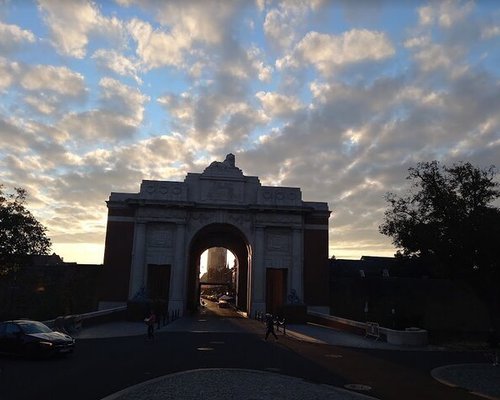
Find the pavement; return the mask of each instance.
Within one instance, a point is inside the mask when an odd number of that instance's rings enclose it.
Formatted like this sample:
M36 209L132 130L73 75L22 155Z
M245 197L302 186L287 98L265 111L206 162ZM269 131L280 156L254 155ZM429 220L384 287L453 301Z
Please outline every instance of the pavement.
M268 371L224 368L185 371L164 376L132 386L107 397L101 400L136 400L149 399L156 400L179 399L215 399L219 400L237 398L241 400L270 399L304 400L317 399L342 399L375 399L362 393L363 387L354 387L349 390L328 385L322 385ZM491 363L474 363L442 366L431 371L432 378L445 385L462 388L472 393L487 399L500 400L500 366L493 366L493 359ZM286 335L300 341L346 347L394 351L414 351L414 352L443 350L443 348L430 346L422 347L403 347L313 324L287 326ZM155 331L159 335L165 332L231 332L241 328L262 334L262 323L254 320L246 319L206 319L203 314L193 317L183 317ZM143 322L118 321L86 327L73 336L79 340L86 339L146 335L146 328ZM206 390L211 387L218 390Z

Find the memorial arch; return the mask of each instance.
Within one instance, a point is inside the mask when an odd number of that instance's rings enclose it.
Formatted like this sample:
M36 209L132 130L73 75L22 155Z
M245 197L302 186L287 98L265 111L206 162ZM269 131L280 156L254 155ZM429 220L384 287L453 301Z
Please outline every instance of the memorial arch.
M327 203L303 201L300 188L262 186L258 177L245 175L235 164L235 157L229 153L224 161L211 163L202 173L188 173L183 182L142 180L139 193L112 193L107 201L108 213L101 297L100 301L121 303L146 298L159 298L168 302L169 310L193 311L198 306L199 260L202 252L211 247L226 247L238 258L237 305L242 312L275 311L290 302L299 302L311 306L328 306L328 221L330 213Z

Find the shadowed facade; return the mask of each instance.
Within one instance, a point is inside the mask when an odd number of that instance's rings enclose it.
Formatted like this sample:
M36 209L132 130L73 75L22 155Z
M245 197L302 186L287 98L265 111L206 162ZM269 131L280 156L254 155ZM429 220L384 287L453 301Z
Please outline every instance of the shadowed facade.
M238 262L236 304L243 311L250 313L261 311L276 311L288 303L304 303L310 306L327 306L329 302L328 293L328 221L330 212L326 203L302 201L300 188L262 186L256 176L246 176L235 164L234 156L230 153L223 162L214 162L201 173L188 173L184 182L143 180L139 193L112 193L107 201L108 215L101 297L105 302L124 302L143 297L167 301L170 310L193 311L198 305L200 254L212 247L224 247L234 254Z

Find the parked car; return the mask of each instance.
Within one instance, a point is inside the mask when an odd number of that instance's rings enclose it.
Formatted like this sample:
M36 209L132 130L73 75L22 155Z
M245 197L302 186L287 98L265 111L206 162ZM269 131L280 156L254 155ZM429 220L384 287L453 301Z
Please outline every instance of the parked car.
M230 308L230 304L225 300L220 300L222 299L218 300L218 307L221 308Z
M54 331L41 322L28 320L14 320L10 321L0 322L0 353L9 354L14 354L28 356L48 356L58 354L65 354L73 352L75 345L75 339L66 334Z

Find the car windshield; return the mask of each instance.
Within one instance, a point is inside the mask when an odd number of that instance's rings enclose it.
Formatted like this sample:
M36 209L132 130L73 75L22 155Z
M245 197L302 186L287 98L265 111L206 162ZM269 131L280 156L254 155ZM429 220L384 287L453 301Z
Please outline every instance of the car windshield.
M20 326L24 333L28 334L43 333L48 333L52 332L52 330L42 323L33 321L34 322L27 322L19 323Z

